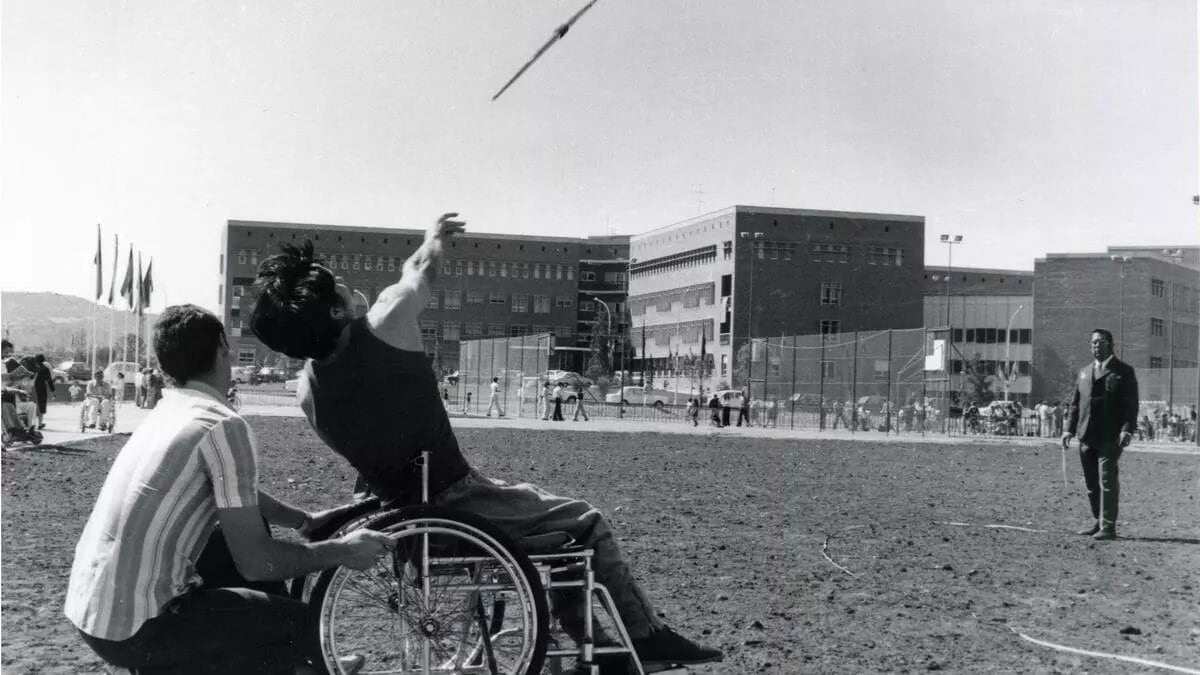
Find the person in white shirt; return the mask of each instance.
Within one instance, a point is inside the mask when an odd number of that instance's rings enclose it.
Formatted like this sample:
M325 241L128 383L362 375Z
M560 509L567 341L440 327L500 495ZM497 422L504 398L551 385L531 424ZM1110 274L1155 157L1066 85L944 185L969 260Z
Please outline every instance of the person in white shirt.
M557 384L552 391L552 395L554 402L554 406L552 418L553 421L563 421L564 419L562 413L562 405L564 389L561 384Z
M504 417L504 412L500 404L500 392L499 377L494 377L490 385L489 403L486 416L491 417L492 410L495 409L499 417Z
M76 547L64 612L92 650L109 664L124 668L160 672L261 673L300 672L322 662L307 605L284 595L282 581L337 565L366 569L393 545L387 535L364 529L321 543L274 540L264 522L304 531L321 526L331 512L309 513L279 501L258 489L255 437L245 421L228 407L223 394L230 380L230 356L222 324L214 314L193 305L167 307L155 327L154 347L162 367L176 385L137 429L114 461ZM363 666L360 656L344 668L352 671Z

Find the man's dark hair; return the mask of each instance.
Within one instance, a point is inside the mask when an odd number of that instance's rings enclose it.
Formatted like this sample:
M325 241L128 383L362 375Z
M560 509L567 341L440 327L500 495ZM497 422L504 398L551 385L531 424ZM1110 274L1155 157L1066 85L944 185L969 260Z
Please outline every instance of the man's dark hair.
M14 349L13 343L6 338L0 340L0 346L5 350L10 350Z
M1113 335L1109 330L1102 328L1096 328L1091 331L1091 333L1096 334L1100 334L1106 339L1110 346L1115 346L1115 343Z
M294 358L325 359L333 350L345 324L331 317L330 311L344 303L337 294L335 277L314 255L312 242L307 240L299 247L286 243L281 245L281 252L262 261L254 284L257 296L250 323L250 330L267 346Z
M40 354L36 354L34 358L36 363L40 365L45 363L45 358L44 354L38 353Z
M499 378L497 377L493 377L492 382L498 382Z
M179 385L209 372L213 369L218 349L227 345L224 328L219 318L209 311L195 305L188 304L167 307L156 322L153 342L156 356L163 371Z

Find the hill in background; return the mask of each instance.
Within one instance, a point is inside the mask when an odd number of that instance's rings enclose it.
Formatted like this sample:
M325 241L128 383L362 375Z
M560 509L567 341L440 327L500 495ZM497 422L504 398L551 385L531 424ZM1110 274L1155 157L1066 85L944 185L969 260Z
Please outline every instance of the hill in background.
M36 351L66 352L75 347L90 344L93 310L95 306L96 329L100 343L106 344L109 337L110 315L113 321L113 333L117 341L125 332L125 312L75 296L43 292L1 292L0 297L0 319L4 336L13 343L18 353L28 353ZM136 315L129 314L128 333L136 331ZM158 316L154 314L144 316L152 325ZM124 298L119 298L119 309L124 307Z

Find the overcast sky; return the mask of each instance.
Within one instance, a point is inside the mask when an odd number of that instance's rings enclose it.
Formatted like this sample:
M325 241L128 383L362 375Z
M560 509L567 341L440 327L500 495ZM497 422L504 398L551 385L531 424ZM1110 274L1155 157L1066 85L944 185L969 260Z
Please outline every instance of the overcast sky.
M928 264L945 265L939 233L963 234L954 265L1025 269L1046 252L1098 251L1109 245L1200 245L1200 210L1190 202L1198 187L1197 15L1194 0L977 0L808 0L794 2L602 0L497 102L489 98L584 0L530 2L117 1L5 0L0 7L0 222L4 252L0 288L89 295L96 223L103 224L108 278L113 234L120 234L122 268L129 241L155 262L155 309L186 300L216 309L220 233L227 218L388 227L423 227L442 211L460 210L472 230L542 235L636 233L737 203L925 215Z

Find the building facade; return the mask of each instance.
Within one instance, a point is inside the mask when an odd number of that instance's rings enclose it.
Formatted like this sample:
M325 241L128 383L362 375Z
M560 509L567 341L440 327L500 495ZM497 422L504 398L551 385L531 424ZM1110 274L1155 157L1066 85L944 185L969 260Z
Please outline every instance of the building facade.
M629 247L630 237L626 235L588 237L582 242L579 263L579 278L578 313L574 356L560 355L560 364L569 365L565 369L583 373L587 370L590 357L595 348L606 359L611 370L627 370L632 357L628 340L628 318L626 302ZM599 339L599 344L593 346L593 336Z
M830 334L892 328L921 328L923 316L922 300L912 290L919 287L924 269L924 218L920 216L840 212L738 205L631 237L630 248L629 304L632 342L658 380L677 391L730 387L739 349L753 338L816 333ZM696 362L703 346L702 368L679 368L680 359Z
M960 395L956 405L970 402L961 399L961 392L971 393L966 376L974 362L991 378L995 398L1020 401L1024 405L1030 404L1033 376L1034 312L1034 272L1027 271L926 266L924 274L924 326L939 332L940 337L947 340L948 351L946 361L951 396Z
M490 337L509 337L548 332L556 336L556 367L578 366L579 331L594 324L595 307L580 305L580 274L583 267L605 279L610 267L623 268L622 256L628 252L618 237L597 242L576 238L465 233L448 241L431 297L419 321L425 349L440 372L457 368L460 341ZM238 364L271 364L283 357L270 351L249 332L249 318L253 303L253 283L259 262L279 250L279 243L299 244L311 238L319 257L352 288L361 291L373 303L384 288L399 280L404 261L423 243L424 232L420 230L372 228L230 220L225 228L218 295L232 342L231 347ZM623 306L624 296L609 294L608 287L588 287L589 295L604 295Z
M1172 400L1177 407L1196 403L1197 367L1200 332L1200 247L1110 247L1105 253L1051 254L1035 262L1034 370L1033 392L1036 397L1058 400L1070 395L1075 372L1091 360L1088 339L1091 328L1107 328L1114 334L1116 355L1137 369L1141 400L1162 403Z

